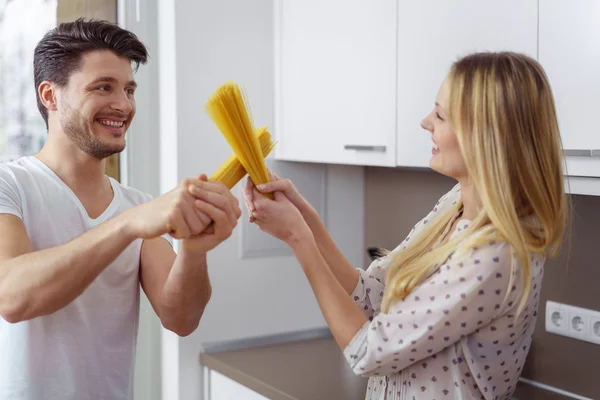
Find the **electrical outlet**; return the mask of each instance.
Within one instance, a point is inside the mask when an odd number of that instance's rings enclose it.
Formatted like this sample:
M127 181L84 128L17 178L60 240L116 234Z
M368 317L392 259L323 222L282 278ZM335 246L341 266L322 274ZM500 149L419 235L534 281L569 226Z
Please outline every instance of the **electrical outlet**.
M546 331L552 333L576 339L593 343L600 344L600 312L550 301L546 302L546 316L545 325Z
M546 306L546 317L545 324L547 333L548 332L564 335L568 330L567 323L568 325L568 317L566 311L562 308L562 304L550 301L547 301Z
M592 314L590 319L589 322L589 336L591 339L591 341L597 344L600 344L600 313L595 313L597 314Z
M579 309L571 306L567 306L568 319L568 331L573 338L579 338L584 340L588 334L589 319L586 313Z

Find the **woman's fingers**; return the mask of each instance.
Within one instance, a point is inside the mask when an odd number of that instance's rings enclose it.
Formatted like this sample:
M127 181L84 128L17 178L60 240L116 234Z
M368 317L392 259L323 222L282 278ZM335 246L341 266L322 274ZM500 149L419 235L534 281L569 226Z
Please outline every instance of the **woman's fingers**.
M263 196L254 186L252 189L252 196L253 200L252 203L253 207L252 211L254 212L258 210L262 206L263 202L268 201L270 201L267 197Z
M258 185L257 188L260 192L265 193L270 193L274 192L279 191L283 192L287 194L294 188L290 180L286 179L272 181L267 183Z
M276 181L282 179L279 176L270 170L268 170L268 174L271 181Z
M254 192L255 188L253 183L251 179L248 176L243 192L244 196L247 201L249 205L249 210L247 211L252 211L254 208Z

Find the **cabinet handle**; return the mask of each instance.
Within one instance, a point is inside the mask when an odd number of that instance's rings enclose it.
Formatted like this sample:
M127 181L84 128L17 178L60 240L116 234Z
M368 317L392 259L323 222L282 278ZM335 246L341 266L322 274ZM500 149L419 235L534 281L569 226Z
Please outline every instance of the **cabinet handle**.
M600 157L600 149L566 149L563 151L564 155L564 156L583 157Z
M375 152L385 152L386 150L386 146L379 146L359 145L345 145L344 148L346 150L366 151Z

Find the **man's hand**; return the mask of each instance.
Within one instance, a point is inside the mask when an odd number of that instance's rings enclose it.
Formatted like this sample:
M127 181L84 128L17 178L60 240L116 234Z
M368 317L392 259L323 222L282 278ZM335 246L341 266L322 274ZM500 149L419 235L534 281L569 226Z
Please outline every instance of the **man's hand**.
M184 205L183 212L189 211L192 207L202 220L203 229L188 229L191 234L181 239L181 250L177 255L163 239L146 240L142 247L140 280L144 291L158 315L163 326L181 336L187 336L196 329L212 292L207 267L206 253L229 237L241 214L236 197L220 182L209 182L204 174L190 184L183 184L184 189L179 194ZM187 205L186 201L190 201L191 206Z
M223 240L224 235L229 236L238 219L241 214L236 199L223 184L216 182L208 182L204 174L194 179L185 179L174 189L148 202L127 210L124 214L129 229L135 237L146 239L154 238L167 233L177 239L189 239L204 233L213 239L209 240L205 235L202 241L202 247L211 249ZM215 224L214 229L207 229L213 220ZM211 241L217 241L216 245L211 245Z
M237 220L241 217L241 212L238 199L234 196L226 186L219 182L213 181L207 181L205 176L201 176L201 181L195 187L193 194L197 199L195 203L196 208L211 219L212 223L204 230L200 234L185 238L182 242L182 250L186 252L199 253L204 253L211 250L223 241L231 236L232 231L237 225Z

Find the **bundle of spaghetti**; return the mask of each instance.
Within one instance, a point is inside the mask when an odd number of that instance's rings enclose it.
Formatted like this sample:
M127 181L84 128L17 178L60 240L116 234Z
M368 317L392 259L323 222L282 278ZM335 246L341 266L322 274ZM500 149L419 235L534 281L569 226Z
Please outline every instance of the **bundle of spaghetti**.
M248 101L242 89L232 82L227 82L219 87L209 99L205 106L206 111L221 132L232 149L234 154L250 177L256 185L270 182L265 162L257 136L255 132ZM273 198L270 193L266 196Z
M247 172L235 154L232 154L209 179L212 180L222 182L227 188L232 189L247 173ZM262 152L263 158L266 158L270 153L274 147L271 136L266 127L258 129L256 132Z

